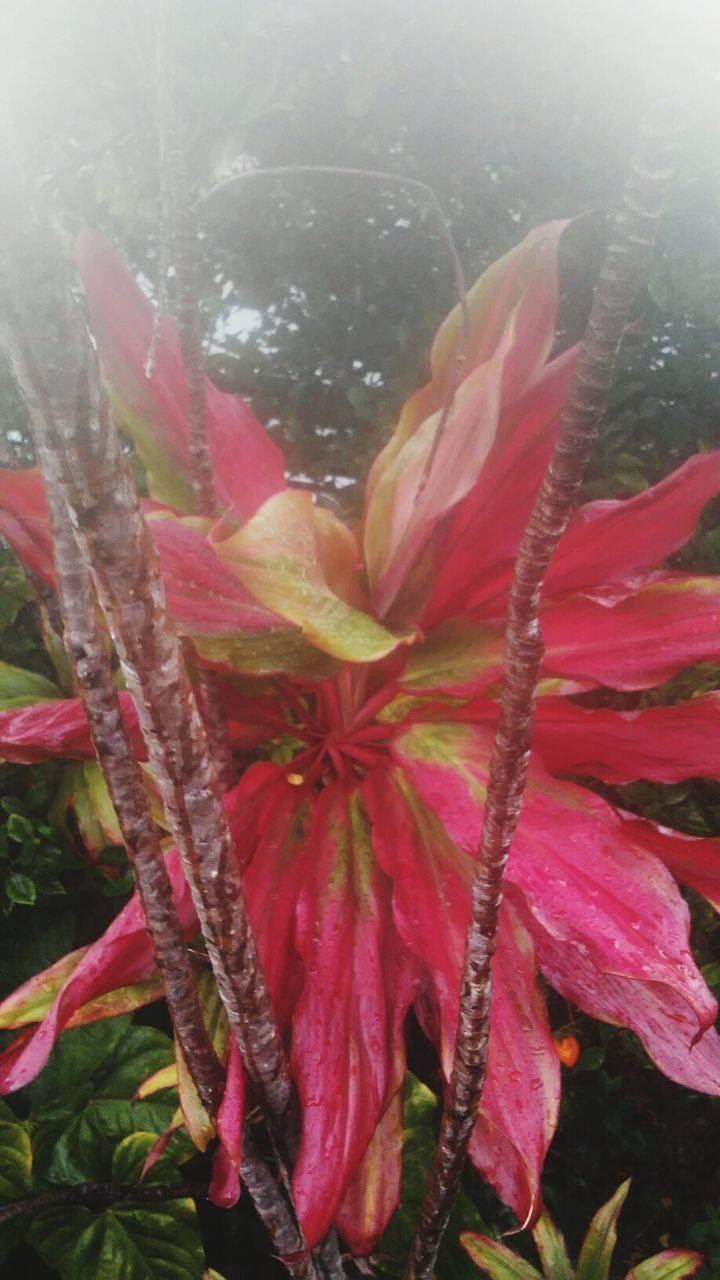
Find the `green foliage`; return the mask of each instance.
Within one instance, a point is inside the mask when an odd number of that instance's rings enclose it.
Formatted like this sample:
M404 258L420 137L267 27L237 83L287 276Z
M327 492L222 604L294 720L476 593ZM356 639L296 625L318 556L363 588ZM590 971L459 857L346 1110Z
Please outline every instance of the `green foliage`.
M0 562L0 634L6 632L16 620L21 609L33 598L25 574L8 553L4 553Z
M702 1207L702 1211L706 1216L692 1225L688 1232L688 1244L693 1248L702 1251L705 1256L707 1276L712 1278L720 1274L720 1207L705 1202ZM705 1268L701 1274L705 1276Z
M32 1183L32 1149L26 1126L18 1122L9 1107L3 1102L0 1106L0 1203L19 1199L28 1194ZM16 1222L0 1225L0 1265L23 1235L22 1224Z
M542 1265L542 1273L499 1241L470 1233L463 1234L461 1240L470 1258L493 1280L546 1280L608 1280L616 1242L618 1218L630 1188L630 1180L626 1180L594 1216L582 1245L576 1271L572 1268L564 1240L546 1211L533 1229L533 1235ZM677 1249L665 1251L636 1265L627 1273L626 1280L683 1280L696 1274L703 1258L695 1252Z
M31 705L36 702L59 697L59 691L55 685L43 676L5 662L0 662L0 710L4 710Z
M630 1181L626 1180L617 1190L607 1203L600 1208L593 1219L582 1247L577 1268L577 1280L608 1280L611 1262L617 1239L617 1228L618 1218L630 1188Z
M121 1017L63 1033L45 1068L19 1101L28 1108L28 1119L20 1122L7 1107L0 1114L0 1199L15 1200L49 1187L65 1187L91 1182L138 1183L151 1147L170 1124L177 1107L177 1091L166 1088L148 1101L133 1101L139 1085L150 1075L175 1061L171 1041L164 1033L149 1027L131 1026L129 1018ZM193 1201L180 1199L148 1204L117 1203L99 1212L80 1205L45 1208L31 1219L18 1220L0 1231L0 1245L8 1253L23 1237L66 1280L95 1276L100 1280L200 1280L205 1260ZM179 1165L191 1152L190 1143L178 1137L142 1182L173 1183L180 1179Z
M110 1280L200 1280L204 1265L204 1254L198 1230L194 1202L189 1199L178 1199L145 1206L118 1203L99 1213L80 1206L47 1209L37 1214L28 1234L28 1239L47 1262L59 1270L63 1280L86 1280L90 1276ZM154 1132L133 1132L118 1142L113 1153L110 1175L112 1181L126 1185L140 1182L144 1163L155 1140ZM144 1180L148 1183L175 1181L178 1174L161 1159Z
M45 819L53 791L41 771L32 782L27 776L27 771L13 770L20 783L17 794L5 794L0 799L0 807L5 819L0 829L0 908L6 918L17 905L34 905L39 898L55 897L67 893L60 876L68 861L69 848L61 832ZM11 772L8 766L0 766L0 778L9 776Z

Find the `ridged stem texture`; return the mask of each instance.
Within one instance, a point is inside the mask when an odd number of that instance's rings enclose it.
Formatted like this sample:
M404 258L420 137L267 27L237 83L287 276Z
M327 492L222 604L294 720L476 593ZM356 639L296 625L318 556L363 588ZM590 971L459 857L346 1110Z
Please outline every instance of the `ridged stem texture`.
M511 842L520 818L530 752L537 683L543 654L540 602L547 567L569 520L605 408L620 343L648 268L659 219L673 172L673 154L681 126L677 104L662 100L647 116L630 170L622 208L616 220L592 306L568 400L561 419L557 441L518 552L509 600L504 655L504 680L499 722L491 759L483 828L472 889L472 909L461 984L460 1013L453 1067L445 1101L438 1144L405 1274L405 1280L430 1280L441 1241L458 1189L471 1134L476 1121L487 1067L491 996L491 962L495 947L503 877Z
M5 340L32 417L37 423L42 447L71 516L74 532L92 569L97 592L138 711L140 723L174 838L178 845L222 999L252 1085L262 1105L284 1169L297 1148L297 1121L290 1075L248 917L241 878L204 727L182 657L179 641L169 618L154 545L143 520L132 480L98 375L95 352L61 265L23 200L13 191L5 207L5 294L14 322L5 328ZM28 377L28 358L36 376Z
M200 291L200 239L196 205L190 198L184 138L179 126L173 61L169 54L170 13L167 0L157 0L157 114L164 250L161 261L174 267L175 309L186 396L186 417L194 507L197 514L215 515L217 506L208 433L208 410L199 301ZM245 1168L244 1177L258 1213L269 1231L276 1251L280 1256L301 1255L304 1248L302 1237L265 1164L257 1158L253 1169ZM235 781L235 770L217 673L199 666L194 669L197 697L220 784L226 791ZM296 1263L288 1263L288 1270L297 1277L315 1275L315 1264L323 1266L319 1252ZM250 1150L248 1129L243 1140L245 1154ZM337 1269L327 1275L341 1274Z
M139 766L135 759L122 716L106 640L97 615L97 602L88 567L76 538L49 459L42 461L52 528L57 579L65 639L88 722L95 752L108 786L131 864L175 1034L199 1096L210 1117L215 1119L223 1096L224 1073L210 1041L201 1010L193 969L177 915L176 905ZM275 1179L259 1155L246 1126L243 1136L241 1174L258 1214L267 1228L277 1253L289 1254L301 1250L301 1238ZM299 1278L308 1274L305 1267L291 1270Z
M196 514L211 516L218 511L208 433L208 410L199 301L200 291L200 243L196 204L190 199L184 141L178 122L173 60L169 56L170 13L167 0L156 0L157 32L156 67L158 147L162 211L163 271L171 264L174 271L176 317L186 396L186 418L191 481ZM219 683L215 672L200 668L197 674L199 702L222 785L227 790L234 782L234 767ZM166 296L165 281L161 281L160 300Z
M138 762L134 758L116 689L107 640L98 620L97 601L88 567L72 527L57 480L52 471L52 460L40 446L38 450L44 477L53 534L56 573L65 641L90 729L93 745L112 799L131 864L174 1030L200 1099L208 1112L214 1116L222 1100L224 1073L211 1044L203 1018L191 960L179 921L173 892Z

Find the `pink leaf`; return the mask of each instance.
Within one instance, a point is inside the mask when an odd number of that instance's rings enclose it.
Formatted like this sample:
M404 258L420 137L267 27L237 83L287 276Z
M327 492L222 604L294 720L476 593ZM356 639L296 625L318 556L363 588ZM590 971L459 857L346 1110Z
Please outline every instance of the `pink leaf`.
M677 880L708 899L716 909L720 911L720 839L693 837L656 824L649 820L621 811L621 819L628 838L661 860Z
M0 1093L9 1093L29 1083L43 1067L58 1036L82 1006L120 988L141 982L153 975L155 963L139 900L135 895L98 941L88 948L55 999L50 1009L37 1029L13 1042L0 1056ZM198 924L176 850L171 850L165 861L175 894L181 924L188 940L197 932ZM109 1016L106 1009L97 1016ZM150 998L155 999L159 994L156 990Z
M503 608L520 539L547 465L575 367L577 352L576 347L546 364L521 398L505 409L500 420L496 440L476 483L443 527L439 528L434 544L435 578L431 599L421 621L428 628L459 612L481 617L497 617Z
M632 498L619 501L599 501L582 506L569 525L551 565L546 582L546 595L552 597L572 591L627 579L655 568L686 543L691 536L704 505L720 491L720 451L695 456L658 484Z
M484 274L467 297L472 319L470 359L436 446L448 371L460 325L456 310L438 333L432 355L432 379L404 408L395 436L375 463L369 479L365 534L365 553L372 596L379 617L387 613L439 520L474 487L495 438L501 408L521 396L548 358L554 337L557 302L556 249L565 224L556 221L531 233L524 242Z
M378 1125L367 1149L348 1187L336 1218L338 1230L354 1254L364 1257L373 1251L386 1228L400 1200L402 1177L403 1121L403 1097L400 1089L395 1095Z
M22 563L48 583L54 583L55 577L53 553L46 502L39 467L20 470L0 470L0 535L5 538Z
M544 975L557 991L589 1014L607 1022L630 1028L640 1037L648 1053L665 1075L686 1087L714 1095L720 1095L720 1037L711 1025L698 1040L697 1016L680 991L655 981L633 979L596 968L585 948L558 940L530 913L524 917L535 942L539 965Z
M307 843L308 798L306 793L288 783L286 771L269 764L255 764L245 775L239 787L247 796L243 837L238 832L238 814L232 822L238 847L249 861L244 877L245 893L261 960L280 1026L288 1025L302 985L302 963L294 942L296 913L301 889L310 874L312 862Z
M205 633L281 629L286 626L282 619L262 607L245 589L219 558L213 546L204 534L174 518L164 516L149 519L149 528L158 551L169 608L182 630L191 633Z
M245 1108L245 1077L235 1037L231 1036L229 1042L229 1051L225 1089L217 1117L217 1131L220 1143L213 1162L213 1174L209 1194L210 1201L221 1207L230 1207L237 1202L240 1192L239 1176L242 1153L242 1131Z
M596 601L578 594L544 610L541 617L546 646L543 672L627 690L652 687L696 662L717 660L720 656L720 582L717 578L662 574L617 603Z
M604 708L582 708L564 699L542 697L538 703L533 742L546 768L553 773L589 774L611 783L622 784L641 779L662 783L674 783L693 777L720 777L720 693L709 693L680 705L623 712Z
M369 827L359 796L338 783L327 787L319 800L309 842L314 854L310 874L299 904L297 938L305 966L305 981L293 1020L292 1061L302 1103L303 1121L301 1143L293 1181L293 1194L308 1246L319 1242L332 1224L397 1083L394 1048L411 995L408 966L398 952L390 926L389 884L373 858Z
M436 580L431 602L422 620L427 627L459 612L484 620L503 616L520 536L547 463L574 366L574 349L551 363L519 404L512 406L477 485L459 507L448 530L438 538ZM706 502L720 491L720 452L697 455L660 483L631 499L588 503L577 512L561 542L545 580L546 599L615 582L625 585L625 594L687 541ZM485 551L478 557L478 545Z
M602 599L577 594L547 605L540 614L545 647L541 676L562 678L563 684L556 692L573 692L599 685L625 690L650 688L696 662L720 660L720 582L717 578L660 573L636 590L632 584ZM401 681L406 689L469 695L481 693L502 678L503 627L460 616L445 623L410 651Z
M105 240L97 234L87 230L78 238L77 259L90 311L91 323L105 375L111 386L114 408L134 438L147 469L151 496L181 509L191 508L186 418L186 393L176 327L166 316L161 323L154 370L149 377L145 371L152 340L153 307ZM245 520L270 496L285 487L283 457L250 408L240 398L222 393L206 378L209 442L219 505L231 509L240 520Z
M505 882L521 889L535 920L561 944L580 948L597 970L664 985L686 1001L693 1014L698 1031L712 1024L717 1008L694 963L689 948L689 916L687 907L663 864L631 839L616 811L601 798L570 783L553 782L537 765L531 767L520 823L510 853ZM394 741L393 749L409 773L423 801L434 808L452 838L465 850L476 851L482 822L482 800L492 739L491 731L463 725L414 725Z
M532 947L526 931L516 917L504 913L493 968L495 984L487 1081L472 1150L473 1158L522 1220L539 1212L539 1178L542 1162L556 1122L559 1091L559 1067L541 998L535 986ZM446 1079L451 1069L459 1005L460 975L470 908L471 859L452 844L431 807L424 805L398 770L391 776L378 769L368 776L365 785L373 826L373 843L382 866L393 881L393 912L397 931L427 973L427 987L415 1007L426 1033L437 1041Z
M505 1203L512 1206L523 1227L533 1224L542 1209L540 1181L544 1160L557 1123L560 1093L560 1065L550 1032L545 1002L537 986L534 949L529 935L509 901L502 906L493 966L493 987L487 1079L482 1096L481 1113L471 1140L470 1155L483 1174L490 1180Z
M0 712L0 757L13 762L29 764L53 758L62 758L72 760L93 760L94 756L84 709L79 699L60 699ZM124 692L119 695L125 723L139 759L146 759L146 753L138 725L137 716L131 694Z

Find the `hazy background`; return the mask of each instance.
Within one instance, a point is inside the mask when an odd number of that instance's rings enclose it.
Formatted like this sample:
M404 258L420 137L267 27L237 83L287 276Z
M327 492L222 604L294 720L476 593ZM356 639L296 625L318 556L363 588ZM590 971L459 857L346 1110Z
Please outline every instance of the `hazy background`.
M545 218L582 216L565 241L560 343L576 335L584 320L595 270L620 193L646 81L693 67L685 81L689 127L659 259L640 328L625 351L631 395L623 394L623 412L634 412L637 450L628 448L624 428L614 486L629 492L697 446L697 431L717 433L720 266L720 19L715 4L465 0L328 3L323 0L180 0L170 6L181 112L186 125L193 182L205 192L227 173L249 167L309 164L378 168L430 183L451 220L468 279ZM390 428L398 405L424 374L428 340L456 296L447 251L423 200L395 185L299 176L248 183L216 198L207 208L204 305L210 371L224 386L243 391L283 437L294 473L322 484L344 508L358 509L357 478ZM5 7L6 81L29 161L68 246L83 221L105 228L139 271L149 293L158 291L154 5L103 0L57 0ZM600 472L589 481L604 491Z

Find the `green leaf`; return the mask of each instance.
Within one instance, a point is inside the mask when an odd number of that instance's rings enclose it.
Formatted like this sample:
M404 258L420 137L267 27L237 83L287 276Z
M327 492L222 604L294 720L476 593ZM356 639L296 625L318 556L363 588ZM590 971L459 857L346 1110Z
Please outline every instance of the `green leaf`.
M189 1198L147 1206L119 1204L98 1214L84 1208L69 1208L48 1210L38 1215L32 1225L29 1239L40 1255L50 1266L59 1271L63 1280L142 1280L201 1280L204 1264L204 1256L194 1203Z
M416 1225L417 1217L434 1154L436 1122L440 1111L437 1097L409 1072L405 1084L404 1109L403 1181L400 1203L378 1247L378 1254L389 1260L383 1264L389 1275L401 1275ZM461 1229L485 1233L488 1227L465 1190L459 1193L440 1251L436 1271L437 1280L476 1280L476 1271L458 1240Z
M545 1276L553 1280L573 1280L574 1273L568 1256L564 1238L548 1213L544 1211L533 1229L533 1236L541 1261Z
M471 1233L463 1233L460 1238L461 1243L474 1263L494 1280L543 1280L539 1272L505 1245L488 1237ZM553 1272L552 1280L556 1280Z
M186 473L187 469L176 453L171 442L166 446L153 425L151 407L146 415L130 409L112 386L109 391L113 412L119 422L132 437L147 475L148 491L155 500L181 511L193 510L193 501L191 481Z
M41 675L12 665L6 662L0 662L0 710L5 710L32 705L39 702L59 699L61 695L56 685Z
M410 690L425 690L440 689L447 693L464 693L481 690L501 675L503 640L502 628L465 619L455 619L436 627L424 641L411 650L402 679L402 688Z
M612 1256L617 1239L617 1221L630 1187L631 1180L627 1179L618 1189L608 1202L598 1210L593 1219L582 1246L577 1269L577 1280L608 1280Z
M29 1136L24 1125L11 1120L1 1119L0 1124L0 1202L13 1202L26 1196L30 1191L32 1179L32 1150ZM0 1265L23 1236L27 1223L20 1220L0 1226ZM7 1114L4 1108L1 1115Z
M122 844L122 838L117 819L100 766L96 762L73 763L66 767L60 788L49 813L50 819L63 826L68 805L73 805L83 841L90 850L99 853L108 846Z
M596 1071L604 1064L607 1050L606 1046L591 1046L582 1051L576 1065L576 1071Z
M34 834L34 829L30 820L22 814L17 812L12 812L8 818L7 827L8 836L15 842L20 843L32 838Z
M299 628L280 628L272 631L242 632L238 631L209 634L192 632L192 640L199 654L209 662L221 664L242 675L262 676L280 673L314 679L321 679L333 674L338 665L325 654L312 647L303 636Z
M55 1107L63 1100L87 1097L92 1088L92 1077L120 1040L129 1033L130 1019L126 1017L118 1017L67 1031L61 1034L44 1069L29 1088L30 1099L34 1110L44 1107Z
M148 1156L157 1139L157 1135L153 1132L139 1131L128 1134L117 1147L113 1156L111 1173L113 1182L125 1185L143 1182L155 1182L164 1183L178 1181L179 1174L165 1154L161 1156L143 1179L143 1170Z
M24 905L31 905L35 903L37 895L35 883L30 877L18 872L10 872L4 880L4 890L9 900L14 903Z
M5 564L0 569L0 632L4 632L15 620L21 608L32 599L32 592L24 572L16 564Z
M117 1144L139 1129L158 1137L170 1124L176 1108L175 1100L134 1102L128 1099L92 1099L79 1115L74 1116L57 1141L44 1175L48 1181L61 1185L108 1179Z
M30 1189L32 1172L32 1152L30 1139L23 1124L2 1120L0 1124L0 1202L11 1202L25 1196Z
M3 950L0 954L0 985L7 991L15 991L23 984L41 974L55 962L64 961L73 944L74 928L74 913L71 907L55 902L50 906L46 904L37 906L32 913L23 913L21 926L17 915L8 922ZM30 1007L39 999L35 1014L30 1010L27 1021L38 1021L52 1001L53 993L41 994L36 983L33 996L28 997L27 1003ZM0 1026L18 1025L13 1022L0 1020ZM72 964L66 968L66 975L76 966Z
M118 1144L140 1129L157 1137L168 1127L176 1107L175 1096L134 1101L137 1089L145 1079L174 1060L171 1039L154 1028L130 1027L128 1017L120 1017L75 1029L62 1035L47 1067L32 1088L39 1126L36 1148L45 1179L55 1184L71 1184L108 1178ZM49 1071L49 1087L45 1078Z
M214 544L219 558L264 606L300 628L309 641L327 655L352 662L372 662L394 651L400 644L413 638L411 631L397 635L386 629L364 610L357 572L359 556L353 535L330 511L313 505L311 495L289 489L270 498L238 532Z
M642 1262L628 1272L626 1280L683 1280L696 1274L704 1260L702 1254L684 1249L671 1249L662 1252Z
M131 1027L126 1034L117 1041L110 1056L103 1064L98 1077L94 1096L98 1098L133 1098L138 1088L148 1077L157 1071L174 1063L173 1045L171 1039L161 1031L148 1027Z

